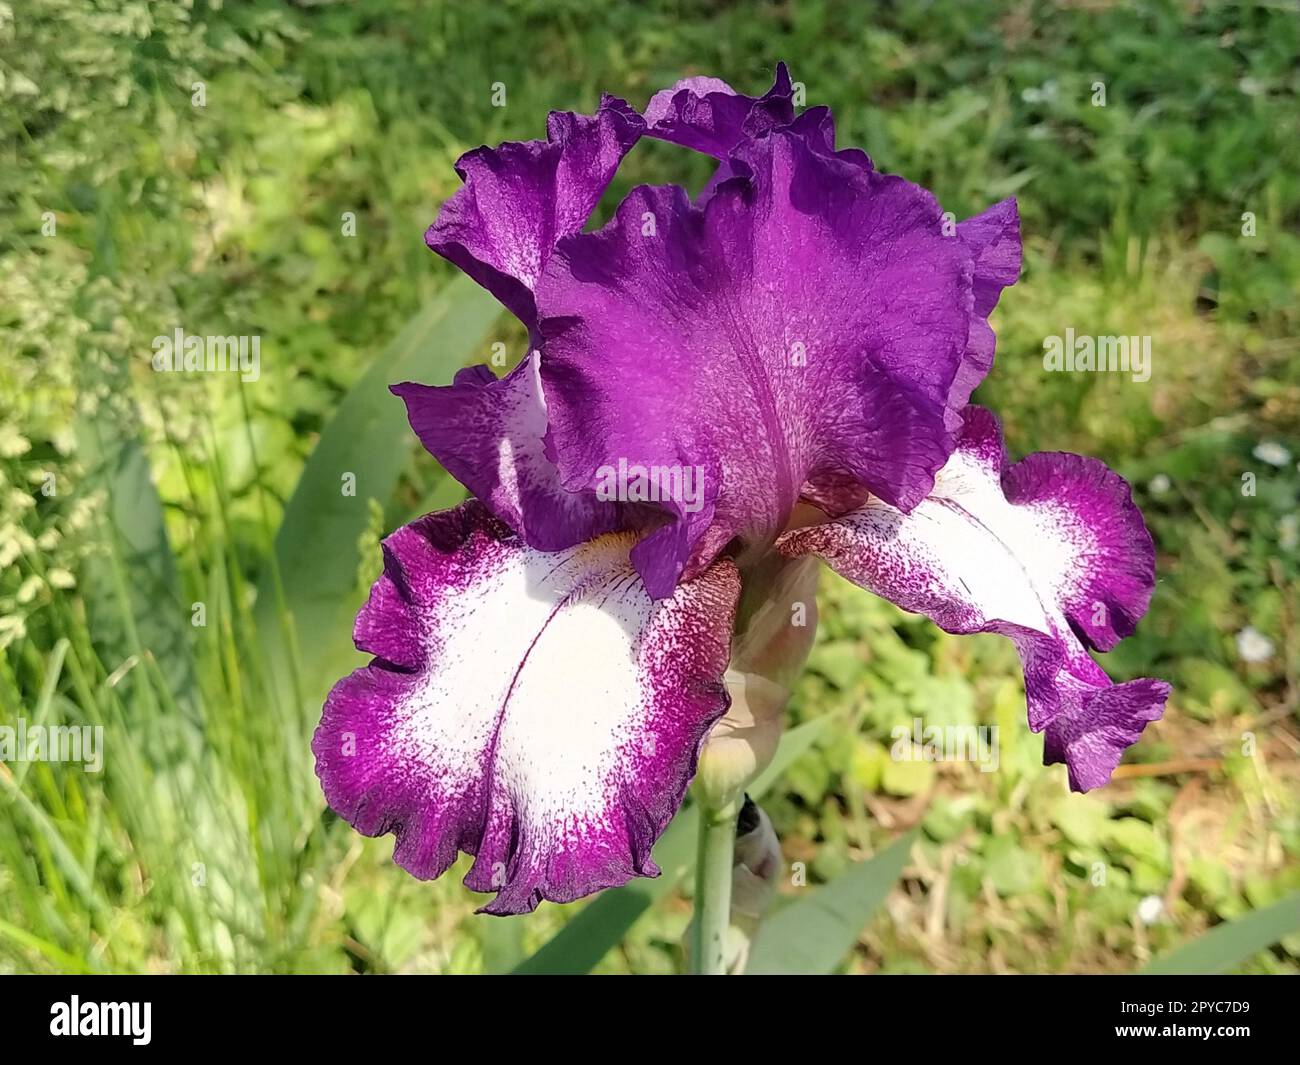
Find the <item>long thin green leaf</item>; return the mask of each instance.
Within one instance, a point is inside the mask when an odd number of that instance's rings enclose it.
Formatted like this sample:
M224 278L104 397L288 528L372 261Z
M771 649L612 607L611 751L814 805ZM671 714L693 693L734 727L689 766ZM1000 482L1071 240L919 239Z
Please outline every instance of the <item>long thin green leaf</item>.
M678 813L656 846L653 854L663 873L655 880L637 879L624 886L601 894L533 955L514 970L515 974L582 974L590 971L623 938L638 919L654 904L672 891L680 880L694 867L699 814L690 806ZM784 734L771 763L747 790L751 798L759 799L798 757L811 748L831 718L823 717L805 723Z
M442 384L472 358L501 312L496 300L467 278L459 278L409 322L351 389L323 431L288 504L276 538L274 562L260 579L255 616L258 630L268 640L267 661L284 662L293 645L285 636L286 611L292 622L309 697L334 678L323 675L323 665L348 649L356 596L357 544L368 522L368 499L388 505L399 478L411 436L400 401L387 390L390 383L410 379Z
M1294 931L1300 930L1300 890L1271 905L1233 921L1217 926L1198 938L1154 960L1141 973L1150 975L1208 975L1224 973L1240 965Z
M166 530L162 506L139 429L141 419L133 396L128 361L106 357L91 339L99 332L113 332L112 312L100 306L88 284L76 298L77 313L93 326L84 336L79 367L83 416L74 419L80 454L90 460L78 489L87 497L101 490L107 499L106 521L110 547L109 558L91 557L84 567L80 589L91 623L92 637L110 671L134 654L150 651L166 666L165 680L176 702L190 712L198 705L197 683L187 626L180 623L185 605L177 565ZM113 223L117 191L110 181L99 188L95 216L96 238L89 269L91 278L114 275L119 265Z
M61 969L63 973L71 973L81 975L89 975L100 971L73 955L31 933L4 920L0 920L0 939L6 939L22 947L37 951Z
M66 638L59 638L47 661L47 667L31 725L42 727L46 725L52 703L62 671L64 662L70 643ZM15 776L16 787L20 792L33 762L27 761L20 764Z
M147 648L164 667L166 682L175 701L189 712L197 705L197 688L190 643L187 606L145 447L135 432L139 417L124 379L104 382L114 390L112 402L101 402L88 417L76 421L80 452L94 458L78 489L88 495L102 489L107 500L105 531L110 540L110 556L87 561L82 587L94 642L109 670ZM97 375L92 368L86 373L93 382Z
M917 834L914 829L878 854L855 865L834 880L813 890L770 916L757 932L746 974L826 974L834 971L853 947L865 925L899 879Z
M88 871L80 865L52 818L44 810L21 791L7 773L0 773L0 784L7 795L28 818L34 831L42 836L47 843L58 867L88 909L98 912L106 911L107 905L97 892L96 885Z

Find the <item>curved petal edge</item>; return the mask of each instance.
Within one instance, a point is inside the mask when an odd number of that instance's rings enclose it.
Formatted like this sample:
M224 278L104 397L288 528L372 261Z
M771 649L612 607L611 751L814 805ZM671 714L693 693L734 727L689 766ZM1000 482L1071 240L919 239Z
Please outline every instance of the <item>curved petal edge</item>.
M645 130L644 119L622 100L606 94L595 116L553 111L548 120L548 139L505 143L493 148L484 146L463 154L455 166L465 183L445 204L425 235L426 244L491 292L530 329L536 324L533 290L558 239L581 231L623 159Z

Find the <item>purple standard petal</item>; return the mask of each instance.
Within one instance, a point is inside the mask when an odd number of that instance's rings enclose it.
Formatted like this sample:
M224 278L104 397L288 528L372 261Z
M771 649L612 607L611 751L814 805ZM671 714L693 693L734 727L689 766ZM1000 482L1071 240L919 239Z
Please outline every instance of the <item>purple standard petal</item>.
M622 100L605 95L595 116L553 111L548 120L547 141L507 142L495 148L480 147L462 155L455 167L466 184L449 199L425 235L426 243L490 291L531 330L536 321L533 289L558 239L582 230L622 160L644 131L644 120Z
M792 85L785 63L777 66L773 86L760 98L739 94L723 81L709 77L689 78L655 94L648 103L645 114L647 136L677 144L724 161L743 140L793 121Z
M564 552L547 554L526 547L475 500L401 528L384 542L385 569L355 623L356 644L377 657L333 687L313 742L317 770L330 805L364 835L396 834L395 861L418 878L436 878L464 851L477 856L464 882L473 890L499 893L483 910L496 914L528 913L543 899L566 902L639 875L658 875L650 850L682 801L705 736L729 704L723 681L740 578L733 564L723 561L664 600L651 601L629 563L630 534L613 534Z
M410 382L391 386L391 391L405 401L409 422L423 445L443 467L531 546L543 550L558 550L636 523L633 508L623 503L602 501L592 492L568 492L562 487L554 464L545 452L544 439L547 427L546 407L538 374L538 354L534 352L505 377L498 379L486 365L460 370L451 386L431 386Z
M1023 660L1030 728L1045 732L1045 763L1066 762L1072 789L1082 792L1106 783L1126 747L1137 741L1146 723L1160 718L1170 686L1150 678L1114 685L1088 654L1087 646L1108 649L1130 632L1147 607L1154 582L1154 547L1126 483L1098 461L1064 453L1038 453L1007 467L998 421L986 410L968 407L958 448L937 477L931 496L906 515L878 498L832 523L795 530L783 536L777 547L788 556L817 553L845 577L908 610L924 614L951 633L998 632L1013 639Z
M793 87L785 63L777 64L774 84L761 98L739 94L723 81L709 77L688 78L653 96L646 108L647 136L678 144L717 158L721 163L700 197L701 202L709 197L721 182L744 171L744 164L737 166L731 155L751 140L780 128L804 140L812 150L869 170L873 164L867 155L858 149L835 150L834 118L827 107L812 107L795 117Z
M801 113L788 127L790 132L804 139L812 149L823 154L832 155L843 161L867 170L873 169L874 164L865 152L857 148L835 149L835 128L833 116L828 107L814 106Z
M776 130L737 153L749 176L724 182L705 204L695 208L678 188L638 188L602 231L566 238L549 263L537 295L545 344L541 365L556 464L567 489L594 488L605 472L623 463L703 478L698 498L673 497L664 507L674 519L639 545L633 557L653 596L668 595L681 572L695 573L734 537L759 552L782 530L805 482L856 481L905 510L925 498L954 441L944 422L945 404L966 348L972 302L972 255L964 242L942 236L940 211L932 196L916 186L817 152L796 134Z
M647 135L684 145L723 161L699 199L707 199L719 183L746 170L743 164L728 158L749 140L779 127L800 138L813 150L867 170L874 169L871 159L858 148L835 150L835 123L829 108L816 105L794 117L790 79L784 64L780 64L773 87L761 99L738 94L724 82L714 78L689 78L655 95L646 109ZM961 413L974 390L992 368L996 336L987 321L1003 290L1016 282L1020 271L1021 251L1017 202L1010 198L957 225L955 235L969 247L974 259L974 314L970 323L967 352L951 387L946 424L951 431L961 427ZM810 486L807 497L821 502L817 486Z

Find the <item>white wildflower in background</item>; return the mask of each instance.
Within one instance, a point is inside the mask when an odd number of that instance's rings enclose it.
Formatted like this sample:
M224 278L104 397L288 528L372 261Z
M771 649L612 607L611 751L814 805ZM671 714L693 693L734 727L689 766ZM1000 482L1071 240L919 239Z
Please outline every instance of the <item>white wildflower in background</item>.
M1136 915L1139 922L1145 926L1150 926L1160 921L1164 914L1164 903L1160 896L1154 895L1148 895L1140 900L1136 910Z
M70 531L81 531L89 526L106 500L106 494L101 489L77 499L68 515L65 528Z
M1166 475L1162 473L1154 476L1148 483L1148 489L1152 495L1158 496L1163 495L1169 491L1172 486L1171 479Z
M1300 513L1293 512L1283 516L1279 523L1279 546L1285 550L1292 551L1300 544Z
M1261 663L1270 659L1274 652L1274 645L1269 639L1252 626L1247 626L1237 633L1236 638L1237 651L1240 658L1247 663Z
M1274 441L1263 441L1254 448L1252 454L1255 458L1277 468L1281 468L1287 465L1291 459L1291 454L1287 448Z
M31 444L12 424L0 424L0 457L7 458L16 458L30 450Z
M76 447L76 432L70 425L56 430L51 437L51 441L57 452L63 456L71 455Z
M10 566L23 554L32 552L35 547L35 542L25 529L13 523L8 523L0 527L0 570Z
M25 619L19 615L0 616L0 649L6 648L16 640L24 637L26 633Z

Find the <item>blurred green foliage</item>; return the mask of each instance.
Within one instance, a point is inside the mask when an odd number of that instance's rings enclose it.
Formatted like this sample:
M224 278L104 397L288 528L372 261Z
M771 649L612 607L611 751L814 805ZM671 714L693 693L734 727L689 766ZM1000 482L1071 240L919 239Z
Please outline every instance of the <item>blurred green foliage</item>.
M1160 549L1159 582L1149 618L1104 664L1118 679L1145 673L1173 680L1176 695L1109 789L1072 797L1026 727L1016 655L996 637L956 638L828 577L818 644L792 705L792 720L833 719L764 799L787 853L815 886L919 824L908 872L847 963L852 971L1128 971L1213 924L1276 903L1300 885L1297 590L1300 566L1300 5L1294 2L1058 2L896 4L704 2L592 5L574 2L161 3L30 0L0 10L0 724L22 716L104 724L112 752L102 776L40 764L20 779L0 765L0 970L509 970L582 908L545 906L529 919L483 920L454 876L420 885L391 866L388 841L363 841L322 811L306 744L321 693L357 656L297 680L302 701L287 696L278 647L293 611L267 608L272 544L307 458L353 384L454 275L420 237L456 183L454 158L477 143L542 136L548 108L590 110L605 90L641 106L654 90L700 72L758 93L782 58L813 102L835 109L841 143L865 146L878 166L926 185L960 218L1014 193L1023 215L1025 273L997 310L998 364L977 397L1004 417L1011 450L1066 449L1097 455L1131 479ZM358 551L340 551L338 576L359 596L377 568L376 537L421 508L454 500L455 486L407 439L396 488L358 497ZM180 326L190 333L261 335L262 376L249 384L150 373L151 338ZM1075 332L1153 336L1152 380L1043 373L1043 337ZM914 720L1000 727L1000 769L891 760L890 731ZM600 969L659 973L676 968L690 904L677 891L654 904ZM708 161L658 143L636 147L601 212L638 181L703 182ZM481 362L497 340L517 359L526 337L502 317L468 355ZM1298 936L1251 960L1250 971L1300 971ZM1268 642L1268 655L1243 657L1237 635L1248 628ZM206 627L189 625L195 601L209 604Z

